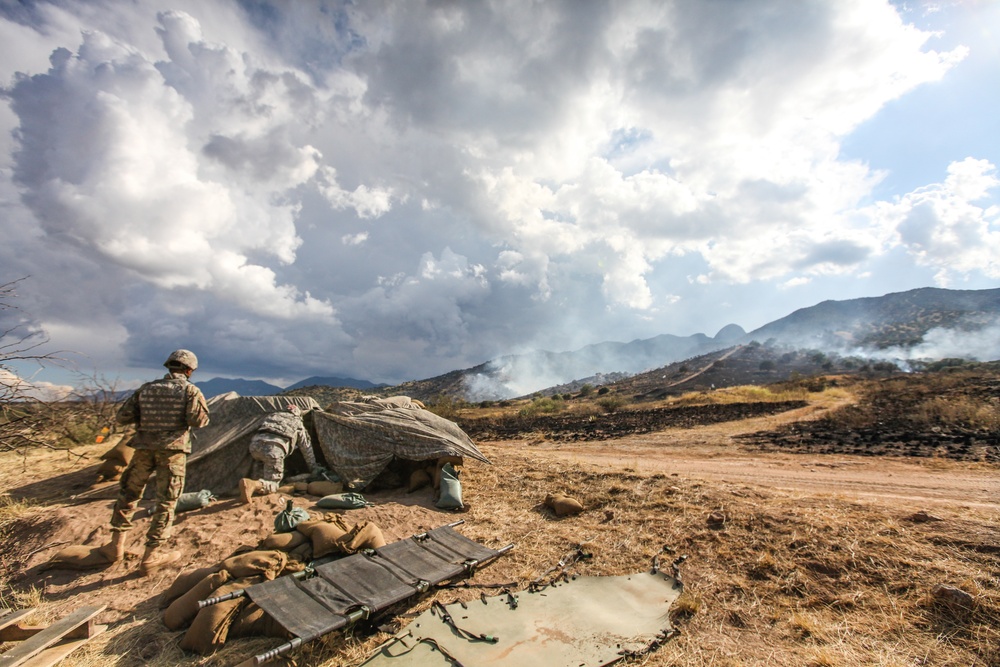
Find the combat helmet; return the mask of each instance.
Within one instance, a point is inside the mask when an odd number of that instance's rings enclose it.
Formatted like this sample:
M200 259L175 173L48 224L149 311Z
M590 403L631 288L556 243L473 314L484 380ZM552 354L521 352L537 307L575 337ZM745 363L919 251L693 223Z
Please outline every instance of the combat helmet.
M198 366L198 361L196 355L191 351L184 349L180 349L171 353L163 365L167 368L179 366L183 366L192 370L196 370Z

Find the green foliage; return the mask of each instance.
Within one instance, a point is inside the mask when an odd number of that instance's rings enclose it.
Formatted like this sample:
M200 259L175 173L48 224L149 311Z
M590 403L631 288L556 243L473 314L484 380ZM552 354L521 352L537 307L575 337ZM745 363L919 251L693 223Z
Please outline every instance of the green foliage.
M469 406L465 400L448 395L440 394L429 402L425 404L426 408L432 412L443 418L455 421L460 410Z
M539 414L547 414L561 411L565 406L562 401L558 401L548 397L540 397L534 399L530 404L522 408L518 412L519 416L530 417Z
M776 365L774 361L769 359L761 361L759 365L759 369L763 371L770 371L775 369Z
M580 396L587 396L592 393L594 389L593 385L588 383L583 385L580 389Z
M599 396L602 396L607 394L610 392L610 388L606 387L607 386L602 386L597 392Z
M609 396L609 397L602 398L597 401L597 405L601 407L606 413L614 413L625 405L625 400L620 397L613 397Z

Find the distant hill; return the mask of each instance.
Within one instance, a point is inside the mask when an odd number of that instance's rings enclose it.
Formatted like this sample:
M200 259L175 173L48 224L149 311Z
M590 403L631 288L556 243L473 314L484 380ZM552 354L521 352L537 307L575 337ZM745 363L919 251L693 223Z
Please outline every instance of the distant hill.
M478 366L392 387L378 393L405 394L428 402L443 396L475 401L512 398L537 392L550 394L578 390L583 384L627 386L625 378L633 375L647 378L632 389L638 393L657 392L685 376L688 367L698 367L704 359L709 365L723 351L734 346L749 346L691 381L675 384L692 389L730 384L738 379L765 382L780 379L789 373L822 373L842 363L857 369L868 368L880 373L895 367L891 354L907 354L918 359L973 358L984 361L1000 358L1000 302L1000 290L956 290L924 288L876 297L839 301L828 301L800 310L748 333L736 324L726 325L713 339L700 333L685 338L668 334L628 343L605 342L565 353L544 352L504 356ZM935 346L931 343L947 337L950 345ZM727 364L739 373L721 371ZM993 341L994 348L982 347L984 341Z
M496 400L525 395L547 388L575 381L579 384L604 376L621 377L663 366L673 362L727 348L746 334L739 325L731 324L723 328L714 339L700 333L685 337L668 334L628 342L604 342L568 352L539 351L517 355L507 355L468 369L455 371L424 380L407 382L388 389L387 393L403 394L422 400L431 400L440 395L458 397L471 401Z
M763 342L773 338L786 344L823 349L865 348L879 350L895 347L907 348L924 343L926 334L938 328L967 333L997 324L1000 313L1000 289L982 290L952 290L936 288L922 288L883 296L839 301L825 301L811 307L798 310L787 316L763 326L747 334L746 339Z
M284 388L259 380L216 378L202 382L195 383L208 398L234 391L242 396L264 396L277 395L306 387L317 387L344 388L366 390L374 390L386 385L378 385L368 381L349 378L313 376L298 382L288 387Z
M195 383L202 391L206 398L210 398L233 391L243 396L267 396L280 394L283 390L279 387L260 380L255 380L220 378L214 378L209 380Z
M367 390L387 386L383 384L378 385L369 381L350 378L313 376L300 381L285 388L285 392L305 387L314 386L339 387Z
M259 380L245 380L241 378L211 378L213 379L195 383L207 399L234 391L241 396L273 396L282 392L281 387Z

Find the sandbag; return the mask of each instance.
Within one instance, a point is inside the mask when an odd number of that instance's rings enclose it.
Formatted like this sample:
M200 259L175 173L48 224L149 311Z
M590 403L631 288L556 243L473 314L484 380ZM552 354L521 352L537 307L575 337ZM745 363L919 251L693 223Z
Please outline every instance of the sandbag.
M288 552L288 558L301 563L307 563L314 559L312 542L305 542L305 543Z
M288 532L296 528L299 523L310 520L310 515L305 509L295 507L293 500L288 500L285 509L278 513L274 521L275 532Z
M578 514L584 511L584 507L577 499L561 494L547 494L544 505L552 509L556 516L570 516Z
M176 503L175 512L178 513L204 508L217 499L214 495L211 490L205 489L200 491L184 493L180 495Z
M435 507L442 509L460 509L464 508L462 497L462 491L457 472L450 463L446 463L441 469L440 476L440 496L435 503Z
M432 482L433 490L438 491L440 487L441 468L436 465L434 465L427 468L427 471L431 478Z
M301 493L308 493L308 483L304 481L299 481L301 482L296 482L292 484L294 492Z
M223 646L228 636L230 626L244 603L245 599L234 599L211 605L199 610L185 634L180 643L180 648L198 653L203 656L211 654Z
M98 483L104 481L115 481L119 480L127 465L115 460L106 460L101 463L97 470L97 476L96 480Z
M307 536L298 530L281 533L275 533L261 541L260 548L267 550L278 550L287 552L297 547L308 540Z
M333 520L322 523L314 527L311 536L312 554L313 558L320 558L329 554L341 551L341 545L340 540L349 533L349 530L340 517L336 516Z
M432 483L431 477L425 469L417 469L412 472L410 476L407 490L408 494L414 492Z
M325 480L317 480L319 481L308 482L306 492L309 495L322 497L343 492L343 486L342 482L337 482Z
M349 493L337 493L325 496L316 503L318 507L325 509L359 509L372 506L375 504L366 500L361 494L348 492Z
M123 468L129 465L134 454L135 449L127 444L128 441L119 441L116 445L101 455L101 459L107 461L112 461L120 464Z
M311 538L313 532L316 527L326 522L325 518L318 518L316 519L312 519L299 523L294 529L302 533L307 537Z
M56 553L41 569L43 570L54 569L87 570L108 567L112 562L99 551L99 547L92 547L80 545L73 545L65 548Z
M341 548L345 553L350 554L356 553L364 549L376 549L386 545L385 539L381 530L376 524L367 521L356 525L346 534L340 538L339 543Z
M228 637L235 638L258 636L267 636L264 634L265 624L265 617L267 614L255 603L250 601L245 606L241 608L229 627Z
M220 586L230 579L229 573L225 570L221 570L207 575L185 593L173 601L164 612L163 617L164 625L171 630L178 630L190 624L199 611L198 602L209 597Z
M454 466L460 466L464 465L464 457L456 455L448 455L437 458L437 465L439 468L444 466L446 464L451 464Z
M204 655L212 653L223 646L228 636L230 627L243 605L249 600L246 596L210 605L199 610L180 643L180 648ZM213 592L212 597L223 596L262 582L264 577L256 576L228 581Z
M276 550L268 550L264 551L253 551L228 558L221 563L222 569L228 572L231 578L237 579L250 576L261 575L270 580L274 579L284 568L287 558L284 552Z
M216 573L221 569L221 565L212 566L199 568L180 573L168 589L161 594L159 600L159 608L164 609L169 606L172 602L186 593L195 585L208 575Z

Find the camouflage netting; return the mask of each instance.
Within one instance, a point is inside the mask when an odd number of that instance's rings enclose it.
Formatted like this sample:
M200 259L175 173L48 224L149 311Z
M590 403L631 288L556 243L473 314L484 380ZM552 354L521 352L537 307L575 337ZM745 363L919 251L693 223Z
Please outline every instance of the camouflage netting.
M313 398L293 396L241 397L234 392L212 398L209 402L211 420L209 425L193 432L191 454L188 459L185 491L211 490L215 495L226 495L236 489L241 478L249 475L252 467L249 444L254 433L267 414L283 410L291 403L303 409L304 422L312 437L314 450L318 463L334 471L355 488L362 488L374 479L394 459L414 461L436 460L444 456L469 457L489 464L488 460L458 425L423 408L420 403L405 397L334 403L324 412ZM285 465L303 458L296 452ZM286 467L286 475L305 472Z
M319 409L319 404L310 397L277 396L257 397L241 397L234 392L214 397L208 402L211 420L208 426L192 431L192 452L188 459L185 491L196 491L208 488L217 495L223 495L236 489L240 479L250 474L252 462L249 452L249 443L255 431L267 414L283 410L290 404L296 405L304 411Z
M489 460L481 453L466 433L456 424L414 404L405 407L399 400L386 399L367 402L339 402L328 406L327 410L313 413L313 424L319 440L319 447L330 468L336 471L346 483L355 488L362 488L374 479L394 458L415 461L435 460L443 456L457 456L468 457L490 464Z

